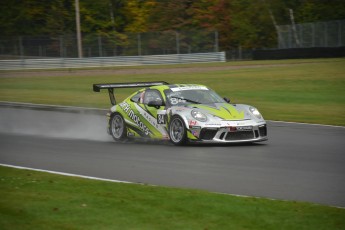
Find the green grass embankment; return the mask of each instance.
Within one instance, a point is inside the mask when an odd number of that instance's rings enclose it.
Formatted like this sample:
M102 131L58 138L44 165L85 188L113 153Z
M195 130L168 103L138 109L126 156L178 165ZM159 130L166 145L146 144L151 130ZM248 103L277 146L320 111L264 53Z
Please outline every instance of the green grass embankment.
M345 209L324 206L307 203L282 201L217 194L197 190L169 188L134 184L128 184L99 181L56 175L33 171L0 167L0 223L1 229L97 229L235 229L261 229L265 230L274 229L302 230L307 229L329 229L336 230L345 229Z
M308 60L252 61L219 63L163 66L127 67L107 68L112 74L103 75L92 69L92 75L80 76L74 76L79 71L88 71L86 70L63 70L63 76L51 76L54 71L31 71L29 76L23 76L19 73L17 77L13 71L1 72L0 83L0 100L5 101L24 102L48 104L108 108L109 104L107 92L97 93L92 92L92 83L119 82L152 81L162 80L173 83L195 83L204 84L212 88L222 96L227 96L235 103L240 103L254 105L260 110L266 119L325 124L345 126L345 59L312 59ZM136 89L125 89L115 91L119 102ZM135 70L128 73L120 72L123 70ZM154 73L147 73L147 70L154 70Z

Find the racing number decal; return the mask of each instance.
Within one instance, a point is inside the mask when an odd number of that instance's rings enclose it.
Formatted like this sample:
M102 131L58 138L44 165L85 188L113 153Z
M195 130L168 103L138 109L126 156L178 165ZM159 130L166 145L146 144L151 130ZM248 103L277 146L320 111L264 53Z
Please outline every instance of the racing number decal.
M165 124L166 123L166 119L164 118L167 117L163 114L157 114L157 123L160 124Z
M176 104L183 102L181 103L185 103L186 102L183 97L180 98L171 96L169 99L170 103L173 105L178 105Z

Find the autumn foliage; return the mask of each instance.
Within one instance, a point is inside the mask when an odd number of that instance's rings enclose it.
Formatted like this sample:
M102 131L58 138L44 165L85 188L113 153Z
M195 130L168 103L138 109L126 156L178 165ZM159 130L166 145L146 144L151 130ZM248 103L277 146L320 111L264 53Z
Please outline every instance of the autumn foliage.
M235 47L252 48L273 47L277 45L277 35L274 23L281 24L291 24L289 9L293 10L296 23L341 19L345 19L345 5L343 0L324 1L320 0L96 0L80 0L81 29L83 34L115 35L119 37L126 33L141 33L149 31L187 31L197 29L219 31L219 45L223 51ZM23 1L17 0L2 0L0 4L0 24L1 36L36 35L58 35L75 34L75 0L55 0L47 1L27 0Z

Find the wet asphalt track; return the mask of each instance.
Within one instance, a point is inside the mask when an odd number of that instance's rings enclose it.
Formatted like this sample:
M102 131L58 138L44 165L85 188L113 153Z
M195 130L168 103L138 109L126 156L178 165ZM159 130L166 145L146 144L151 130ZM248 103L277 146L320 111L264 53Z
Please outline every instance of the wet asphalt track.
M118 180L168 186L201 189L216 192L288 200L305 201L335 206L345 207L345 128L274 122L268 123L269 141L256 144L236 145L212 145L177 147L172 145L168 142L145 143L141 142L114 143L105 131L105 117L97 114L25 109L21 108L0 107L0 163L83 175Z

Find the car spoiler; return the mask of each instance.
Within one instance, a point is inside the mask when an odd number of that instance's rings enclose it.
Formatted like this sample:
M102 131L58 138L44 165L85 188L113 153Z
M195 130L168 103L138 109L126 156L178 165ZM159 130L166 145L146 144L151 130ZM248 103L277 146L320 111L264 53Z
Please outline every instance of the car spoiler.
M170 84L164 81L159 81L157 82L141 82L121 83L115 83L97 84L93 84L93 91L95 92L99 92L103 89L108 89L109 97L112 105L116 105L116 100L114 94L114 89L117 88L129 88L146 87L163 85L167 85Z

